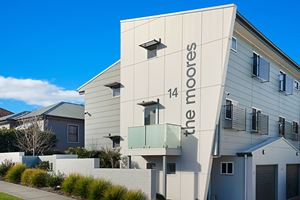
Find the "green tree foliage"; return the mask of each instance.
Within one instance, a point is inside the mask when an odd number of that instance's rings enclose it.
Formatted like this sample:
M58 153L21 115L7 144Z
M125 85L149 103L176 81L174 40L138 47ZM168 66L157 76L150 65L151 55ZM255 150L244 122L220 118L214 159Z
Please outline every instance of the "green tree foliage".
M16 143L16 134L20 132L20 131L13 129L9 129L1 128L0 131L0 153L3 152L15 152L19 151L19 148L15 145Z

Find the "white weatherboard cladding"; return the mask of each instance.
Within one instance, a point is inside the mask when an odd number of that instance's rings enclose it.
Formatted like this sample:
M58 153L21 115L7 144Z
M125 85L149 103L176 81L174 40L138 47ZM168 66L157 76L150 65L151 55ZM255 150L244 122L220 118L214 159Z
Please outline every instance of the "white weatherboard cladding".
M148 19L141 19L133 21L125 21L121 23L121 82L124 87L121 90L121 134L123 139L121 143L122 149L126 153L128 127L143 125L143 108L136 103L158 99L163 107L160 111L160 124L171 123L189 127L188 131L193 134L182 136L182 155L175 159L169 158L177 163L177 173L167 178L167 190L168 198L177 199L205 199L207 194L212 158L211 154L216 123L219 116L229 54L230 40L232 36L233 28L236 12L236 7L231 5L209 9L155 17ZM147 58L147 50L139 46L141 43L160 38L163 45L159 46L155 57ZM133 157L133 162L141 168L145 168L145 162L142 157L138 158ZM179 95L170 97L169 90L177 89Z

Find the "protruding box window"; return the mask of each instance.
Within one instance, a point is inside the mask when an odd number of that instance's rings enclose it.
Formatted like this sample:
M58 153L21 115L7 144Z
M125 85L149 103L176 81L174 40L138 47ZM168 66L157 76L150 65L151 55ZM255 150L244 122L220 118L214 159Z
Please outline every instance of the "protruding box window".
M266 60L263 58L258 54L254 52L253 55L253 68L252 72L253 76L257 78L262 82L269 82L270 70L270 63Z

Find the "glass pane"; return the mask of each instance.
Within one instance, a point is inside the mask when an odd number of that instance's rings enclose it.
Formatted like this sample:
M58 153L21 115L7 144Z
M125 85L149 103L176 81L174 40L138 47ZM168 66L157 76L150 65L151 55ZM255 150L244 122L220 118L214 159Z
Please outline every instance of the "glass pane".
M232 174L233 172L233 164L231 163L227 163L227 172L228 174Z
M164 148L165 146L165 125L161 124L163 125L151 125L145 126L146 128L146 147L149 148Z
M181 127L176 125L166 124L166 146L169 148L179 148L181 146L180 142L181 138Z
M148 106L150 107L145 107L144 114L144 125L149 125L156 124L156 106Z
M120 95L120 88L115 88L111 89L113 90L113 97L121 96Z
M221 166L221 172L222 174L226 174L226 163L222 163Z
M259 69L259 78L263 80L264 81L269 81L269 75L270 67L270 63L264 59L262 58L260 58Z
M145 127L143 126L141 127L133 127L128 129L128 148L144 148L145 144Z
M167 174L175 174L176 172L176 163L167 163Z

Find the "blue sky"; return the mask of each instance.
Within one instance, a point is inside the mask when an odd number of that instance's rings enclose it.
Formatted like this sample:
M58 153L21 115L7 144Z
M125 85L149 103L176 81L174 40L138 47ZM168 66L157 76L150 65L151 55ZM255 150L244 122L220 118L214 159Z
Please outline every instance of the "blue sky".
M278 46L297 62L300 63L300 22L299 1L293 0L280 1L276 0L271 1L251 0L230 1L224 0L143 0L112 1L92 0L87 1L81 0L12 0L6 1L0 0L0 107L6 108L15 112L34 109L59 100L82 102L74 90L118 59L120 55L120 20L132 18L200 8L230 3L234 3L238 6L238 10L253 24Z

